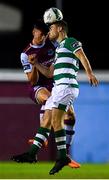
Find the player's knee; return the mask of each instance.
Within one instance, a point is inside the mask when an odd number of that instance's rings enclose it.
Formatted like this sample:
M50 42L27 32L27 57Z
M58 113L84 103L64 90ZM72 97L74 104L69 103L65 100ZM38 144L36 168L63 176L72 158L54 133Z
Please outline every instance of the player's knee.
M46 100L50 97L50 92L49 91L45 89L42 89L37 93L36 100L39 104L45 104Z
M37 104L39 104L44 105L47 99L45 99L37 98L36 100Z

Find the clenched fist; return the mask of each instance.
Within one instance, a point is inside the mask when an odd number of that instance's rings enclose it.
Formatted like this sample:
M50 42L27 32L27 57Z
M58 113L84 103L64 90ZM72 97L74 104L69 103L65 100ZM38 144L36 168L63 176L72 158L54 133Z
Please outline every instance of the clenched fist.
M36 54L30 54L32 55L28 55L28 60L30 64L35 65L37 61Z

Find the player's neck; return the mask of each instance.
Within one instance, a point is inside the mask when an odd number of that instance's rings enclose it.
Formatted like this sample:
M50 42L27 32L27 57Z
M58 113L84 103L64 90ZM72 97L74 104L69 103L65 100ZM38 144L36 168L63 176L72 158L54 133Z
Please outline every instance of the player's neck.
M65 33L61 33L58 38L57 40L59 43L65 39L66 37L67 39L67 34Z

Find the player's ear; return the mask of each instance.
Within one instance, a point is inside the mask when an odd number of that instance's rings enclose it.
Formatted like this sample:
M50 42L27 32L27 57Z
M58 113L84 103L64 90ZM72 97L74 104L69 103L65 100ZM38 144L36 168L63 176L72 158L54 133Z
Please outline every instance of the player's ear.
M59 33L60 32L61 32L63 28L60 26L58 28Z

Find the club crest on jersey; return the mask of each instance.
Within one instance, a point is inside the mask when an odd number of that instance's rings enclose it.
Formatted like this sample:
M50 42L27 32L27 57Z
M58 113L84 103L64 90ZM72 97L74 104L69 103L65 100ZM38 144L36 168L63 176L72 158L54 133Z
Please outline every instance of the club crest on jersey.
M55 52L51 49L49 50L48 51L48 55L53 55L54 53Z

